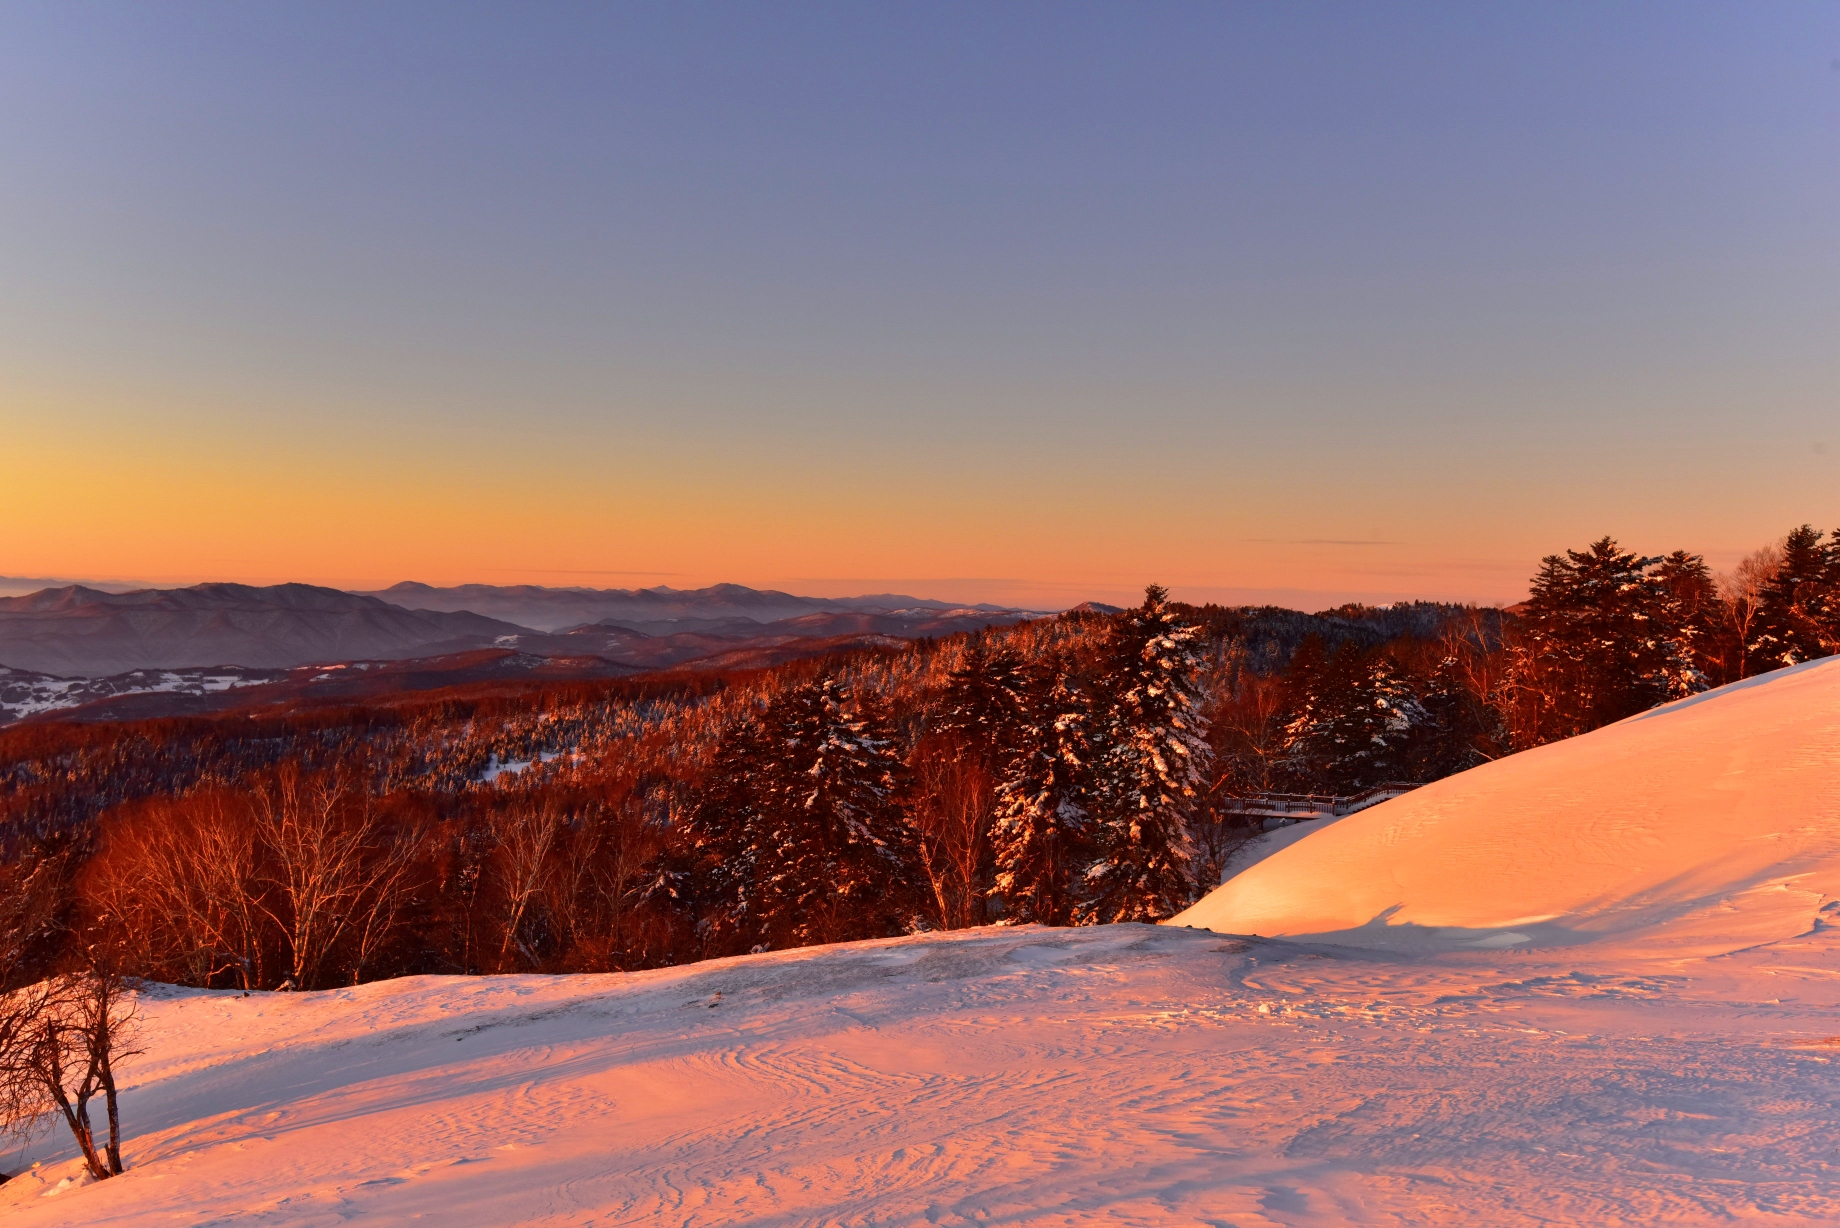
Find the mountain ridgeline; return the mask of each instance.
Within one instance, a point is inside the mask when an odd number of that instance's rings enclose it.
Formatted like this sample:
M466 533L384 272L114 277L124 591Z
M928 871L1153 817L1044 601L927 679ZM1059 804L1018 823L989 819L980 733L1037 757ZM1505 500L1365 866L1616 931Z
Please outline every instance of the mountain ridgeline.
M763 664L890 639L936 637L1021 621L1032 613L992 606L961 606L894 595L839 599L806 598L724 584L701 590L607 590L397 585L383 596L294 584L263 587L206 583L185 589L114 592L72 585L0 600L0 723L53 713L89 719L188 714L320 697L346 699L396 688L411 690L522 673L535 677L597 678L701 662L704 669Z
M312 662L428 656L492 643L498 636L520 633L521 627L468 612L411 611L376 598L298 583L261 587L212 582L182 589L108 592L76 585L0 600L0 664L16 669L63 676L94 677L141 669L236 665L259 669L285 668Z
M991 604L961 605L894 594L880 594L846 598L815 598L724 583L691 591L660 586L648 589L599 589L572 587L465 585L442 588L408 581L367 594L399 606L430 611L469 611L544 631L558 631L592 623L614 625L654 635L668 635L678 632L748 632L760 625L825 615L866 614L921 619L947 614L1012 616L1019 612Z

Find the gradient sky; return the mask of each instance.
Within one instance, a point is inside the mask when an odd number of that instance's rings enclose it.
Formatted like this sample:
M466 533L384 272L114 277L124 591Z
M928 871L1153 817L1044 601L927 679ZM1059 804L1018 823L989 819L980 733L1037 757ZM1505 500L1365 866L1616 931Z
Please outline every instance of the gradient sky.
M1039 605L1127 595L1156 579L1188 597L1323 605L1349 598L1518 599L1539 556L1610 532L1637 549L1697 548L1719 567L1800 522L1840 523L1840 4L289 5L56 3L0 9L0 575L159 580L696 584L725 580L831 594L889 589Z

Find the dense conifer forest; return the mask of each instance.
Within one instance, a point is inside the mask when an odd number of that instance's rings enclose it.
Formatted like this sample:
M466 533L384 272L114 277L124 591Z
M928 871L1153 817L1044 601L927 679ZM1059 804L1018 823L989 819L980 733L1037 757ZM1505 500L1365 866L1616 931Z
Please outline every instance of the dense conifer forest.
M403 974L629 970L767 949L993 923L1088 924L1165 918L1205 892L1249 834L1233 801L1264 792L1346 794L1388 781L1426 782L1725 683L1840 651L1840 543L1804 526L1717 581L1696 554L1642 557L1607 539L1544 559L1525 604L1506 610L1422 603L1318 612L1180 605L1152 586L1141 606L1111 615L1084 610L1004 628L728 674L668 672L606 682L483 686L346 708L302 708L116 724L28 723L0 733L0 969L17 985L104 944L127 973L198 986L314 989Z

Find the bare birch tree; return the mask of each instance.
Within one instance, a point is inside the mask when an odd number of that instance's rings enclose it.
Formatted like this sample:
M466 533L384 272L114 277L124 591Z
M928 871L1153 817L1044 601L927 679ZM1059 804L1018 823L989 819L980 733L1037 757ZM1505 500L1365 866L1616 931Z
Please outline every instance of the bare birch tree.
M139 967L204 987L226 972L234 973L239 987L247 990L263 987L266 919L261 907L256 829L241 808L231 808L222 796L213 796L181 811L172 805L147 812L115 833L101 874L87 891L97 909L121 918Z
M958 929L983 924L981 878L989 855L990 831L995 804L995 782L986 766L972 759L959 757L938 746L923 745L915 758L916 802L913 814L920 863L929 883L942 929Z
M413 855L411 842L389 828L367 801L336 777L306 782L296 770L281 772L271 787L255 794L255 832L267 855L269 889L260 906L282 936L289 962L287 985L301 990L317 987L340 945L355 939L359 962L374 952L395 919Z
M1757 550L1738 562L1731 572L1721 575L1718 580L1728 631L1737 645L1735 672L1740 680L1747 674L1748 652L1763 590L1783 567L1784 545L1779 542Z
M115 1072L116 1062L137 1051L130 1049L136 1013L131 987L112 958L94 953L82 969L17 989L0 999L0 1133L22 1141L38 1131L47 1117L61 1119L72 1134L90 1175L99 1180L124 1172L121 1149L122 1132ZM108 1133L99 1141L91 1113L92 1103L99 1094L103 1099Z
M497 843L495 864L501 888L503 933L497 968L504 972L514 945L532 968L541 960L520 933L534 903L542 897L550 883L552 871L551 858L564 833L566 821L559 807L545 805L532 808L517 808L495 816L491 827Z

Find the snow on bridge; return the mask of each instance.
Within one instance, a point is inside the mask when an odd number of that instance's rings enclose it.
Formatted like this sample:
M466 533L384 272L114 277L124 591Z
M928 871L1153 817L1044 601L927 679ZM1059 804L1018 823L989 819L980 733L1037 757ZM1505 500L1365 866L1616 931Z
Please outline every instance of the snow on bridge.
M1224 812L1262 821L1266 831L1294 822L1343 817L1419 788L1420 784L1408 782L1387 782L1352 795L1332 795L1265 793L1227 800L1221 807Z

